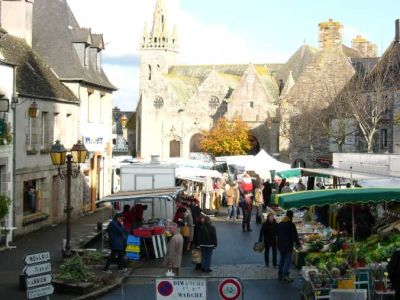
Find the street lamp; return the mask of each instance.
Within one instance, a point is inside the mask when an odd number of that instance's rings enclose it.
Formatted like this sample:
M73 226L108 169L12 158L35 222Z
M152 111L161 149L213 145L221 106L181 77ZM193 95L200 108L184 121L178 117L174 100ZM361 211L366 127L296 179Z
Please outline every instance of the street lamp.
M127 116L124 114L123 114L120 119L121 124L123 128L125 128L127 124L128 120Z
M58 166L58 176L62 179L66 179L67 183L66 199L67 203L66 212L66 241L65 250L63 250L63 257L70 257L72 253L71 252L71 210L72 212L71 203L71 178L76 178L80 172L80 168L79 164L84 162L86 159L88 151L84 145L79 141L74 145L70 151L71 153L67 155L67 151L64 147L60 142L61 141L56 141L50 150L50 154L53 165ZM61 166L65 164L66 161L67 166L66 170L62 169L61 170ZM72 168L72 163L78 164L77 168Z

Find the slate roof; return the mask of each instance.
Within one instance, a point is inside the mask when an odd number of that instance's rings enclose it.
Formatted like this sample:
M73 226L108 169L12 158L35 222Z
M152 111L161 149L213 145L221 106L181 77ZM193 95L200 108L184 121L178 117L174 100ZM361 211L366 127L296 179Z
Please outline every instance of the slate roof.
M2 32L0 34L0 51L6 60L8 62L17 66L16 78L17 92L21 95L35 98L55 99L78 103L79 101L68 88L61 83L52 71L44 62L39 55L28 46L24 40Z
M33 47L54 70L58 77L64 81L83 81L112 91L117 89L111 83L102 69L98 71L94 69L92 64L89 64L89 68L84 68L80 62L79 58L73 45L73 41L85 41L90 31L89 29L81 28L75 18L66 0L36 0L33 6ZM99 36L94 36L95 42L98 42ZM90 38L93 39L93 33Z

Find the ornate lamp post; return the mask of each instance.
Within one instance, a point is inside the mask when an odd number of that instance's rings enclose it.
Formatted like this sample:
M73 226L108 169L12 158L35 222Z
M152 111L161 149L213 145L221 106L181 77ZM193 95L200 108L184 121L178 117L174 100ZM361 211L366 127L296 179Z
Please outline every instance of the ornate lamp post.
M123 114L120 119L121 124L123 128L125 128L127 124L128 120L127 116L124 114Z
M60 142L61 141L56 141L52 147L50 151L50 155L52 160L53 165L58 166L58 176L62 179L66 179L67 183L66 199L67 203L66 212L66 241L65 250L63 250L63 257L70 257L72 253L71 252L71 213L72 209L71 204L71 178L75 178L79 175L80 171L80 166L79 164L83 163L86 159L88 151L84 145L79 141L74 145L70 151L71 153L67 155L67 151L64 147ZM74 163L78 164L78 168L73 168L72 165ZM66 170L60 168L65 164L66 161Z

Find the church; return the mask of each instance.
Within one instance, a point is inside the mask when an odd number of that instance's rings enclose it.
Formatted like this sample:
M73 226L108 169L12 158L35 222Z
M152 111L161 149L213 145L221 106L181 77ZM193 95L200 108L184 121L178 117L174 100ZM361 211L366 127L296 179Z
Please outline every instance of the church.
M298 78L317 55L319 50L308 45L301 45L285 64L270 63L256 64L207 65L177 65L179 54L179 39L176 28L168 28L165 0L157 0L151 31L145 25L139 48L140 54L140 96L136 111L137 155L147 160L152 155L159 155L161 159L176 157L190 158L201 152L199 145L202 130L209 130L220 117L232 118L239 115L251 128L251 140L254 148L249 153L254 154L263 149L271 155L279 155L280 96L289 93ZM352 49L358 55L360 51Z

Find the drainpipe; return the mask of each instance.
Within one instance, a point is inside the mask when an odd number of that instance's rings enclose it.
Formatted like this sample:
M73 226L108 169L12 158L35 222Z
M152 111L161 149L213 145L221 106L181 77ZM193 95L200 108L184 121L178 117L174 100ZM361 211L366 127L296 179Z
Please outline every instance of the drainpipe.
M16 136L17 138L16 131L16 110L18 101L18 97L16 85L16 76L17 68L18 67L14 66L13 71L13 90L11 100L12 111L13 133L13 138L12 161L12 203L11 226L16 228L16 171ZM14 230L12 230L11 237L12 242L14 238Z

